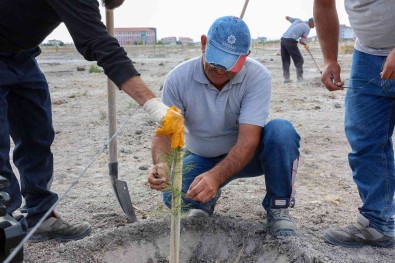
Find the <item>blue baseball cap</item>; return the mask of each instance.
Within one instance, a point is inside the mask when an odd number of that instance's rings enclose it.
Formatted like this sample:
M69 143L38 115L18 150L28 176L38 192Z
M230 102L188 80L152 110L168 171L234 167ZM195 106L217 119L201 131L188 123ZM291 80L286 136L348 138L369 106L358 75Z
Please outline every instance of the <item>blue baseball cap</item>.
M314 18L312 17L307 21L310 22L314 22Z
M213 65L222 67L231 72L237 72L241 70L250 52L251 38L249 29L245 22L240 18L232 16L226 16L216 19L209 29L207 36L208 40L205 54L205 58L208 63Z

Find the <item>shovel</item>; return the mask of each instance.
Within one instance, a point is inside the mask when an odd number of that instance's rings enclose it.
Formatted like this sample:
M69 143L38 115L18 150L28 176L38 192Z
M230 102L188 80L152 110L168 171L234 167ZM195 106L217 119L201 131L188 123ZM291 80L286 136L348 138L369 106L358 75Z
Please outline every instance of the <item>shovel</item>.
M315 64L317 68L320 73L321 74L322 74L322 70L320 68L318 64L314 58L310 50L308 49L310 48L306 48L306 49L310 55Z
M117 88L115 84L107 77L108 103L109 129L109 136L110 140L109 145L109 172L111 183L113 189L117 199L120 205L127 217L132 223L137 221L137 219L131 201L127 185L125 181L118 180L118 169L117 146L117 140L115 135L116 131L116 92ZM113 10L106 9L106 23L107 29L109 34L113 36L114 34Z

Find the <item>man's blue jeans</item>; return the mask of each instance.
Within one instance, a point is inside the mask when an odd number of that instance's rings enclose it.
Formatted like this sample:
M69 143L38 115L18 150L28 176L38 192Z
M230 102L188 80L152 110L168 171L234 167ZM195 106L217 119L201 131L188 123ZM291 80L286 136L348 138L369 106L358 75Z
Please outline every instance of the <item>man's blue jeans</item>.
M25 205L21 211L28 214L26 218L29 227L33 227L57 200L57 195L49 191L49 186L53 172L53 157L50 147L54 139L54 132L52 124L51 102L47 83L34 58L40 54L40 48L16 53L0 52L0 174L9 180L10 185L6 190L12 198L7 210L10 215L21 206L22 199L21 194L25 199ZM13 160L20 174L20 187L18 181L13 172L10 163L10 135L15 145L13 156Z
M373 227L383 234L390 236L395 235L394 226L395 204L394 200L395 180L394 157L392 138L395 122L395 80L382 80L380 76L386 57L371 55L355 50L353 56L353 61L349 85L350 87L347 91L345 101L345 132L352 150L349 156L349 163L352 170L353 178L358 188L359 194L362 200L362 204L359 208L361 214L368 219Z
M294 196L295 192L294 186L299 156L299 144L300 138L296 131L291 123L285 120L276 119L269 122L264 126L262 135L261 144L254 157L245 168L227 182L220 186L221 188L234 179L260 176L264 174L265 178L267 192L262 202L263 207L267 210L271 209L271 201L277 198L289 200L290 206L294 205L295 200ZM187 192L190 185L197 176L211 169L225 157L225 155L212 158L208 158L187 152L183 160L183 178L182 191L184 195ZM183 196L183 207L185 211L191 208L199 208L211 214L213 213L214 206L220 195L219 192L216 197L211 200L207 203L202 203L194 201ZM171 205L171 192L163 192L163 199L165 203L169 208Z

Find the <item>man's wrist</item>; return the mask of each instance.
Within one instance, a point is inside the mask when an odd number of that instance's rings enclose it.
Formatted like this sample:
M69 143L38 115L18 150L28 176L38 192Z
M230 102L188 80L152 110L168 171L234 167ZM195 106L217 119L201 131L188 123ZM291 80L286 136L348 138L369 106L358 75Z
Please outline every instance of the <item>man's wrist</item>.
M163 103L159 98L154 98L150 99L144 103L143 108L149 115L154 121L161 123L169 108L169 107L164 104Z

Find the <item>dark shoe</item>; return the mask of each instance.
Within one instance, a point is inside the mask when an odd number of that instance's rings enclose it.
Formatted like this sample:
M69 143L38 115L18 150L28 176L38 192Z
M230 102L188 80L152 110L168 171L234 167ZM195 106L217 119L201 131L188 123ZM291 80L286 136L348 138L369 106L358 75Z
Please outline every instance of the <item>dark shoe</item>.
M54 213L54 216L49 218L45 221L42 224L32 236L30 239L31 242L39 242L51 239L62 241L66 241L77 240L81 239L90 234L92 229L89 223L85 222L74 224L70 224L62 219L58 215Z
M292 83L292 80L290 79L286 79L285 78L284 83Z
M304 83L308 81L303 78L300 78L296 81L299 83Z
M369 226L369 220L360 214L357 219L357 221L355 224L346 226L347 227L341 228L337 227L327 230L324 234L325 241L331 244L339 246L350 247L358 248L367 245L379 247L390 248L395 247L395 236L386 236L382 234L375 229Z
M276 237L281 236L295 236L297 235L296 231L296 227L289 215L289 208L282 208L278 209L272 209L267 212L267 223L269 231L272 235Z

